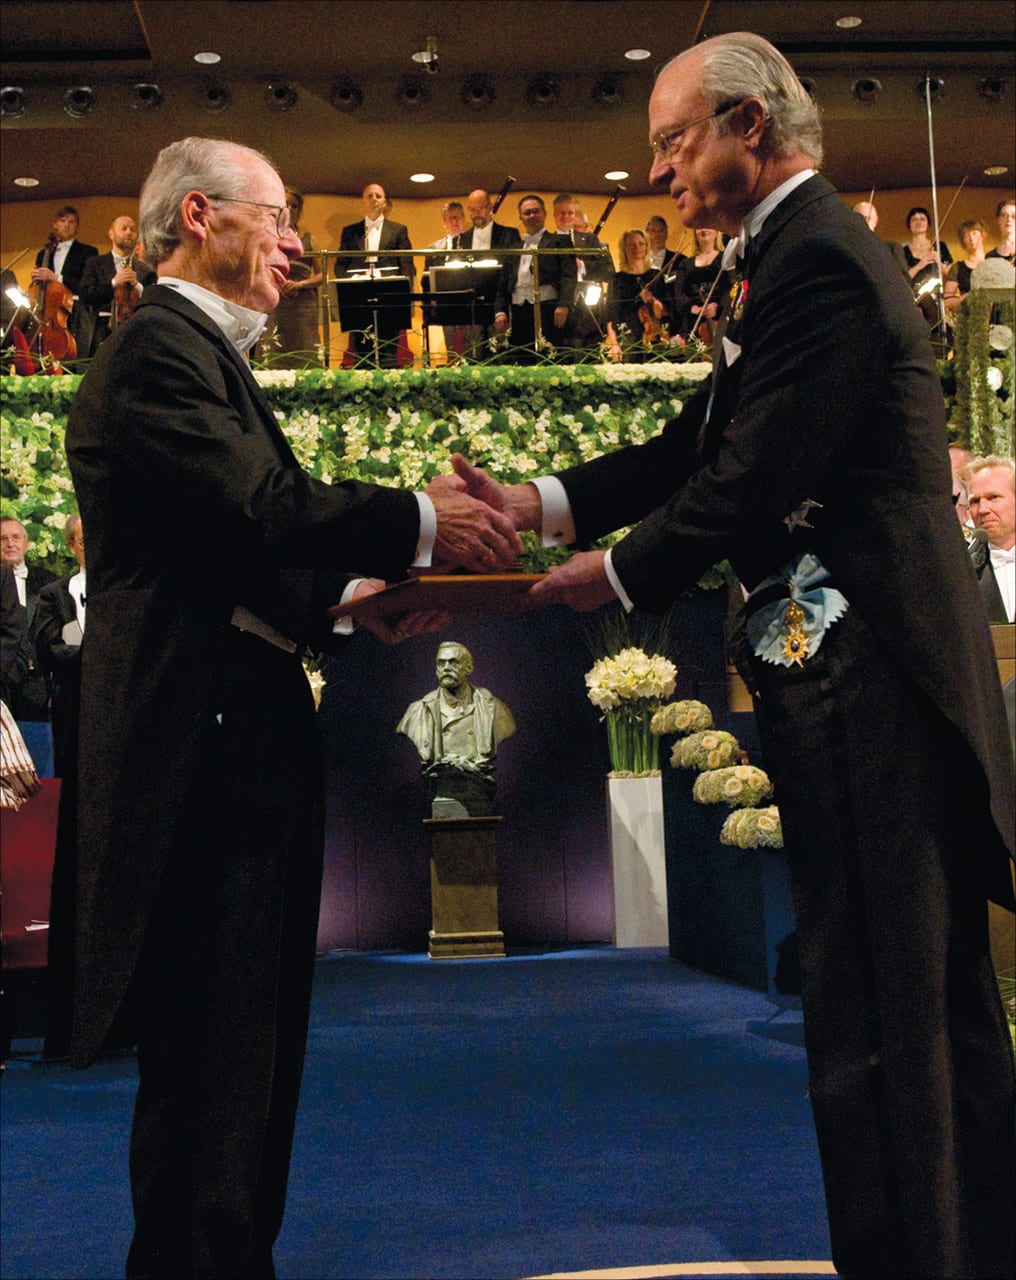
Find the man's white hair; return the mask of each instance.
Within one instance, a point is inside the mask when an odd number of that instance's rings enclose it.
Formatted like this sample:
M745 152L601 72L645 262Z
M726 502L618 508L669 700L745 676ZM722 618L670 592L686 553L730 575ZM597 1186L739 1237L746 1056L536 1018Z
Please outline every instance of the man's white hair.
M160 151L143 185L140 198L139 235L145 251L145 260L156 266L170 256L180 242L182 226L181 205L188 191L199 190L208 195L243 199L249 177L238 163L241 156L252 157L274 167L270 159L258 151L224 139L189 137L168 145Z

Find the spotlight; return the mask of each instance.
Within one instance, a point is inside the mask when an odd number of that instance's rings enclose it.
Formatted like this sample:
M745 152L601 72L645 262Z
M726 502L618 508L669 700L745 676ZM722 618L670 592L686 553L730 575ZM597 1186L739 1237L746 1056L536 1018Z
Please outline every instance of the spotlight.
M623 86L619 80L609 76L604 76L597 80L592 87L591 96L594 102L603 108L615 109L623 103L624 97Z
M349 79L342 79L332 87L329 97L332 106L337 110L344 113L351 113L355 111L363 104L363 91L356 83Z
M210 112L218 112L223 110L230 104L231 98L230 90L226 85L219 83L210 83L202 89L201 102L204 109Z
M401 107L411 110L418 110L429 100L430 92L423 80L417 77L404 77L397 91L396 98Z
M460 95L462 103L474 109L479 110L489 107L495 99L496 95L494 87L489 78L481 73L469 77L463 84Z
M986 101L994 103L1000 101L1005 93L1006 84L1005 80L995 77L986 77L979 82L978 92Z
M27 106L27 94L23 88L15 86L5 86L0 91L0 114L4 118L16 119L23 115Z
M560 78L554 73L541 73L536 76L527 87L525 93L525 100L531 106L545 108L556 102L560 94Z
M882 91L882 83L875 77L864 77L855 81L851 87L851 93L858 101L866 105L870 105L876 102Z
M299 96L297 90L289 83L278 81L273 81L267 86L264 97L264 101L267 108L272 111L285 112L290 110L297 104Z
M433 36L427 36L424 48L415 52L411 55L413 61L424 66L425 70L430 74L436 74L438 70L439 59L437 49L437 39Z
M163 95L159 85L152 83L136 83L129 89L129 101L133 110L152 111L158 109L163 101Z
M95 102L95 94L91 87L85 86L76 86L67 90L63 97L63 107L66 114L72 118L78 119L86 117L93 109Z
M930 96L933 101L942 96L944 89L945 82L942 78L932 76L928 74L916 83L915 88L918 96L924 99Z

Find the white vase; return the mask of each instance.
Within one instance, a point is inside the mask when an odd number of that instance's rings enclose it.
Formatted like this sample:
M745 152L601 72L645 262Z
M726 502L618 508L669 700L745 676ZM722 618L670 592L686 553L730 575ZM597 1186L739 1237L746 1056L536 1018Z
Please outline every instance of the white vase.
M669 942L661 776L642 778L607 778L607 791L614 898L614 944L620 948L645 947L667 947Z

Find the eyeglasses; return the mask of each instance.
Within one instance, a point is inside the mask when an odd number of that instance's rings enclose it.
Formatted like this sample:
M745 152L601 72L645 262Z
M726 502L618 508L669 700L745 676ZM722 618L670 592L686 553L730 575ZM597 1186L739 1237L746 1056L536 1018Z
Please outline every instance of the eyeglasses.
M712 112L678 127L655 135L649 144L654 158L663 161L673 158L685 133L692 128L700 124L720 117L741 104L741 99L723 105Z
M213 195L209 195L208 199L213 201L245 204L268 210L275 214L276 230L277 235L281 240L291 229L291 222L290 209L285 206L279 206L250 200Z

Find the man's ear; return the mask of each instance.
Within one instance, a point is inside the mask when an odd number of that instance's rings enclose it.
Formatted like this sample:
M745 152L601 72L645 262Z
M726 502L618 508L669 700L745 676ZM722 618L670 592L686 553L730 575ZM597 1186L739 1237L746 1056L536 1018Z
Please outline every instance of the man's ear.
M747 97L732 114L733 127L740 129L748 146L754 150L760 145L768 120L765 105L758 97Z

